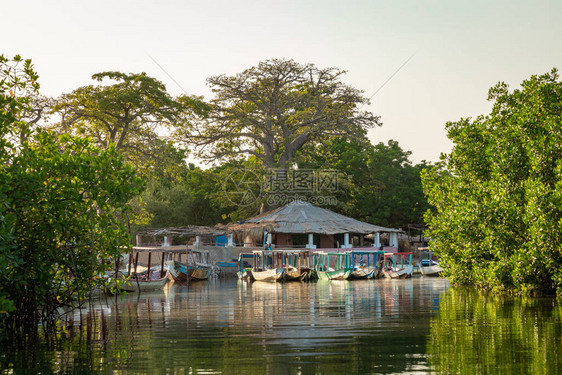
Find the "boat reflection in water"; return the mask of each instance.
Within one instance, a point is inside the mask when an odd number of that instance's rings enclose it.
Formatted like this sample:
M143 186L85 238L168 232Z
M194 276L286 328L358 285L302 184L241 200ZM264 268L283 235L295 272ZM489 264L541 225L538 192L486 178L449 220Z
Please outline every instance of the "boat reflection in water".
M20 366L22 373L52 372L81 373L117 372L125 374L146 373L222 373L226 374L319 373L326 374L359 373L426 373L430 372L459 373L532 373L545 363L549 351L554 353L562 349L560 319L560 311L551 300L523 304L504 299L491 301L474 290L462 293L450 290L446 278L413 278L402 280L319 281L314 283L291 283L249 282L214 279L209 282L167 286L163 291L114 297L97 301L88 308L68 316L66 338L56 346L41 350L26 359L1 352L2 368ZM545 367L555 373L560 371L560 358L556 357ZM527 353L536 351L536 355L522 356L521 351Z

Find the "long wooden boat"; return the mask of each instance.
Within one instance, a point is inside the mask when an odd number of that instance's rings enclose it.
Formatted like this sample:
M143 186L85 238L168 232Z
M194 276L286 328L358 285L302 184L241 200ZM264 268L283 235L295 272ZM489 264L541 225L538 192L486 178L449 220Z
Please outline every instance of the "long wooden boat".
M353 270L351 266L351 257L349 253L336 253L318 252L313 255L315 255L315 259L314 263L316 274L319 280L348 280ZM330 267L330 259L335 257L335 267Z
M166 260L166 264L168 271L169 278L174 281L179 283L183 283L187 282L193 271L193 268L189 268L187 265L175 260Z
M283 267L283 256L278 252L274 252L271 250L255 250L252 252L253 262L253 267L251 270L251 278L255 281L265 281L274 282L283 281L283 277L285 270Z
M369 279L378 278L381 276L384 257L385 252L377 250L353 250L347 253L349 253L351 257L351 264L353 268L353 271L349 279Z
M413 271L412 256L412 252L402 252L400 253L386 253L384 257L384 261L383 272L385 278L393 279L397 279L408 278L412 276Z
M184 283L190 281L195 281L206 280L212 275L212 266L210 263L210 257L208 252L187 249L188 263L182 263L176 260L168 260L166 263L170 276L170 278L179 283Z
M161 290L166 284L168 280L167 272L162 275L159 270L157 271L153 271L140 274L130 277L126 283L121 286L121 290L132 292L143 292ZM147 276L150 274L150 277Z
M277 259L277 265L281 264L285 268L284 281L303 281L311 278L311 268L310 250L306 249L307 250L302 249L292 250L273 251L273 257Z
M188 255L188 268L194 268L189 277L189 281L195 281L208 280L212 273L212 265L209 251L193 250L189 250Z
M434 265L426 266L420 265L420 270L423 276L439 277L443 270L439 265Z
M284 273L284 268L265 269L265 270L254 268L251 272L252 276L255 281L266 281L273 282L282 281Z
M251 272L253 267L252 264L248 263L249 259L254 259L254 253L240 253L238 258L238 262L239 270L237 273L237 275L240 280L253 281L253 277Z
M308 269L298 268L291 266L287 267L285 267L283 277L284 281L301 281L305 280L308 276L310 270Z
M427 248L421 248L418 250L422 250L420 258L419 271L424 276L439 277L443 270L439 265L437 261L437 257L434 256L432 251Z
M349 278L352 279L369 279L374 278L375 270L376 269L368 267L370 268L364 267L366 268L357 268L353 270Z
M317 270L317 275L319 280L348 280L353 270L351 267L344 267L346 268L342 268L335 270L330 268L325 271L321 271Z
M211 275L212 270L211 267L199 266L197 266L193 271L189 280L191 281L195 281L208 280Z

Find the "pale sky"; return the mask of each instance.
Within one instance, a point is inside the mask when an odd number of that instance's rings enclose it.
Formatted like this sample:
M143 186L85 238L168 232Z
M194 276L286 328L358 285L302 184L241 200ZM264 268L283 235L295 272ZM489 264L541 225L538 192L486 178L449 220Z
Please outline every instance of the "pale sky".
M91 74L103 71L144 72L164 82L172 95L183 92L147 55L151 56L190 94L212 97L205 79L212 75L238 73L268 58L284 58L324 67L337 67L348 71L343 81L362 90L368 98L412 55L411 59L372 99L368 110L382 117L383 126L368 132L373 143L397 140L403 149L412 151L412 161L437 161L441 152L450 152L452 145L446 137L445 122L488 113L491 105L486 101L488 89L500 80L514 88L531 75L545 73L554 67L562 68L562 1L482 1L478 0L462 1L443 0L423 1L286 0L282 1L251 0L191 1L5 1L1 8L3 31L0 35L0 54L11 56L17 54L32 59L39 74L43 93L53 97L91 83Z

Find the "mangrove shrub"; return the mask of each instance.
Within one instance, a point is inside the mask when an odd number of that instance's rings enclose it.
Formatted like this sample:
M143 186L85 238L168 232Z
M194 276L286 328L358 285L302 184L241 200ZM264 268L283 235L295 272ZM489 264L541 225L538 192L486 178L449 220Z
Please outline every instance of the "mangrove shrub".
M123 248L129 245L129 236L124 224L130 199L141 192L142 182L133 167L127 165L113 146L103 151L94 145L91 140L39 130L28 130L18 116L29 109L25 93L29 90L37 90L36 75L29 60L22 60L18 55L13 61L0 56L3 68L0 72L0 162L0 321L8 331L26 332L33 331L39 322L52 323L62 307L75 307L84 299L97 277L110 266L108 260L117 258ZM13 132L28 132L18 145L8 141Z
M562 86L557 70L546 74L529 78L518 89L511 91L505 83L500 83L489 90L489 100L494 101L491 114L473 119L463 119L447 124L448 136L454 143L453 151L443 158L439 165L423 173L424 189L434 209L428 213L426 218L430 227L431 246L439 255L451 281L460 284L472 284L502 291L521 293L562 293L562 255L561 251L562 231L561 213L562 209Z

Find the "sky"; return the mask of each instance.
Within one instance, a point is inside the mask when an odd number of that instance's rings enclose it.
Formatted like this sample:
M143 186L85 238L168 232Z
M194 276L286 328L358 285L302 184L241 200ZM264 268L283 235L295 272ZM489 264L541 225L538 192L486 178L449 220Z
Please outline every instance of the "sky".
M442 0L426 1L290 0L276 1L258 0L156 1L48 1L30 0L5 2L2 6L2 32L0 36L0 54L31 58L40 77L42 92L53 97L91 83L91 75L100 71L144 72L162 81L172 95L186 93L211 99L212 93L206 83L208 77L221 74L233 75L270 58L292 59L300 63L312 63L321 68L336 67L347 71L344 82L363 91L366 97L371 97L371 105L363 107L382 118L383 126L369 131L369 138L374 144L396 139L404 150L412 152L411 161L439 161L440 154L450 152L452 144L447 137L445 126L447 122L489 113L492 104L486 100L489 88L502 81L515 88L528 77L562 67L562 21L562 0L506 1L477 0L463 1Z

